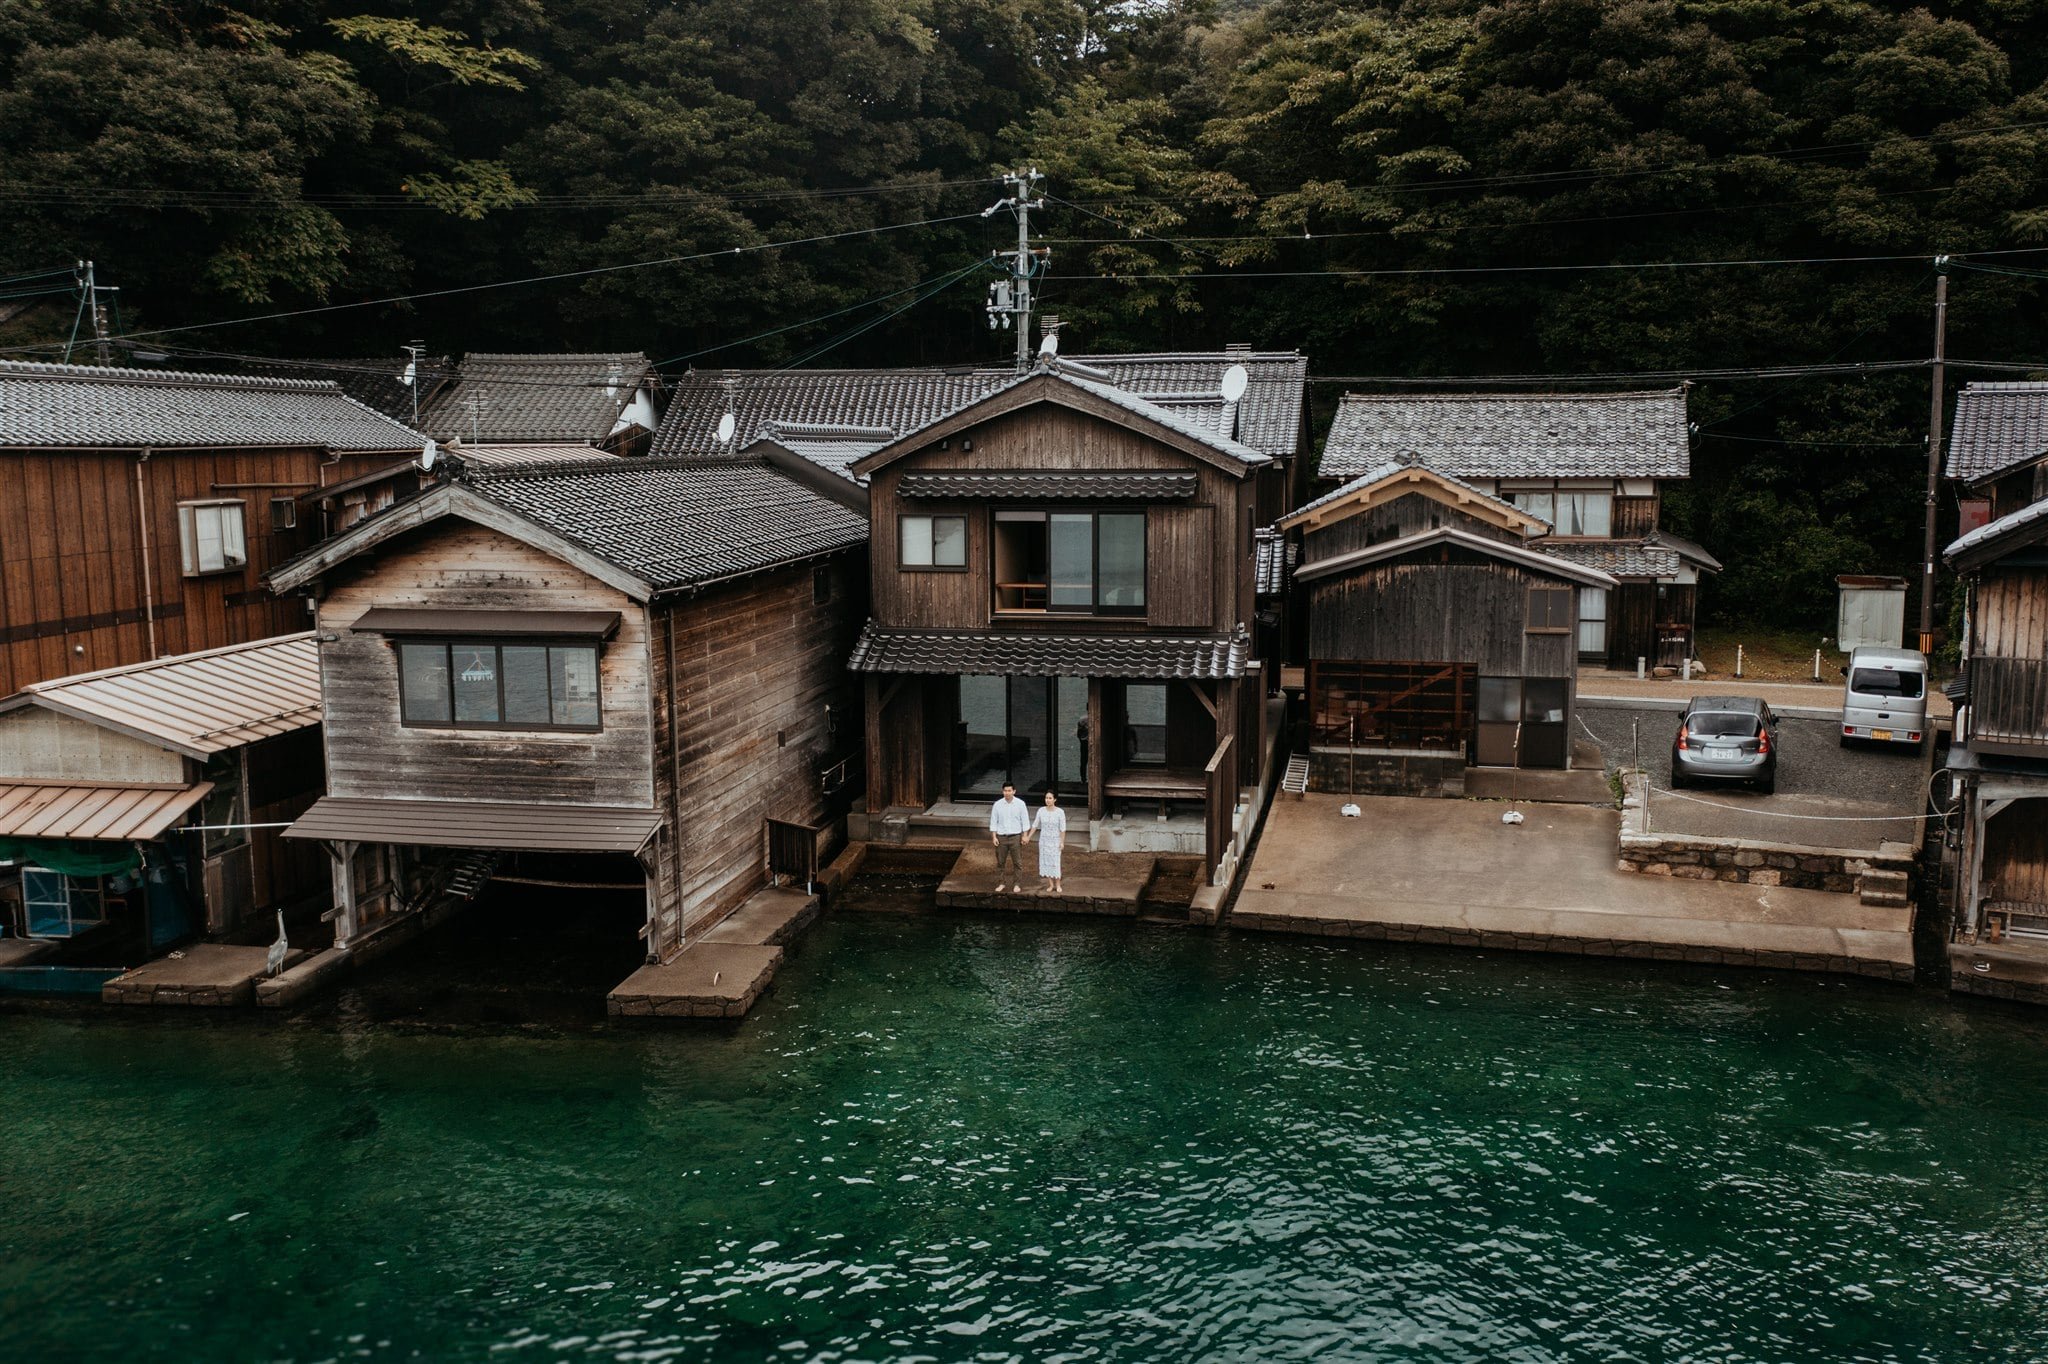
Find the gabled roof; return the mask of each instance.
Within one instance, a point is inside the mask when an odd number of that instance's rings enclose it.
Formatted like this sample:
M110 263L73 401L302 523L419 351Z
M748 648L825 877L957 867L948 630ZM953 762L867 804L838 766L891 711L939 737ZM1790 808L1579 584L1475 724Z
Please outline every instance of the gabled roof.
M2048 542L2048 498L2030 504L1961 536L1947 547L1943 557L1957 569L1969 569L1994 561L2010 551L2027 545Z
M336 382L346 394L401 423L412 423L415 410L424 410L452 376L455 368L447 357L421 357L415 368L415 383L408 386L403 377L409 361L403 356L321 358L246 358L239 363L242 372L298 379Z
M421 426L438 440L473 439L479 443L599 443L609 437L653 368L642 353L509 354L471 353L463 358L455 380L437 393L431 405L422 409Z
M311 447L350 452L418 452L425 440L419 433L352 398L332 381L276 378L0 360L0 447L159 448Z
M1974 484L2048 455L2048 383L2039 382L1968 383L1957 397L1946 462L1947 477Z
M747 449L751 453L763 446L774 446L852 482L864 483L849 471L849 466L856 460L889 443L895 434L887 427L868 427L785 421L773 421L764 424Z
M36 682L0 705L0 710L36 705L135 737L197 759L320 723L321 691L318 643L307 632Z
M1283 529L1331 523L1395 497L1412 493L1429 497L1458 509L1469 509L1480 518L1538 533L1548 532L1550 525L1513 504L1483 492L1469 484L1408 458L1388 462L1368 471L1279 519L1275 526Z
M471 469L463 476L357 524L274 571L269 579L277 591L295 588L386 540L449 516L475 521L537 545L638 599L764 571L864 543L869 529L865 518L759 462L670 460L602 455L589 459L502 469Z
M862 478L952 432L1043 401L1101 414L1097 404L1106 404L1139 419L1153 437L1199 459L1236 474L1270 462L1268 456L1219 433L1207 431L1178 414L1082 374L1066 362L1055 360L1010 378L1004 385L920 428L913 429L849 466L850 472Z
M1607 588L1618 587L1618 580L1608 573L1503 541L1447 526L1392 540L1302 565L1295 570L1296 580L1306 582L1347 573L1423 550L1444 546L1463 549L1518 565L1531 571L1591 586Z
M1668 579L1677 577L1681 566L1681 556L1673 549L1653 545L1645 541L1569 540L1536 542L1532 547L1549 556L1620 578Z
M883 429L897 436L923 427L1013 382L1019 376L1009 368L964 368L952 370L872 369L770 371L764 370L697 371L677 384L652 454L725 456L734 446L716 440L720 418L730 409L742 443L769 423ZM1234 437L1269 457L1286 458L1299 452L1307 368L1306 358L1293 352L1255 352L1247 349L1192 353L1070 357L1099 380L1176 414L1188 425ZM1233 412L1222 403L1222 375L1233 364L1244 364L1250 379L1246 393Z
M1585 477L1684 478L1691 474L1685 389L1608 393L1467 393L1344 395L1326 441L1319 473L1324 478L1351 478L1412 452L1430 467L1451 475L1472 478Z

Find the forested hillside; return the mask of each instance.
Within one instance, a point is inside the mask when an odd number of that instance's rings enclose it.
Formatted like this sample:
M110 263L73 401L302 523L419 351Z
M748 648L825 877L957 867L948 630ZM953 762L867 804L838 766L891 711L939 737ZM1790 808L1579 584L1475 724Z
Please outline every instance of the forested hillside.
M352 0L0 0L0 276L22 276L90 256L120 293L120 327L139 332L284 313L297 316L162 335L154 346L288 354L388 353L416 336L436 351L641 347L672 371L690 364L961 363L1003 355L979 311L985 273L969 267L1013 231L1007 216L982 220L999 166L1037 164L1055 200L1040 222L1055 254L1044 297L1088 350L1251 342L1306 350L1318 376L1449 376L1704 371L1927 356L1935 253L1982 253L1953 273L1950 353L1967 361L2048 361L2041 308L2048 243L2048 2L2001 0L1910 8L1837 0L1506 0L1502 3L1073 3L1069 0L492 0L420 6ZM1911 368L1851 376L1707 379L1693 393L1699 479L1676 516L1731 565L1708 598L1715 612L1826 620L1836 571L1912 571L1917 549L1928 375ZM8 346L63 341L74 309L41 280L1 285ZM576 271L603 272L376 306L302 310ZM735 255L730 248L821 237L835 239ZM1588 269L1734 260L1798 263Z

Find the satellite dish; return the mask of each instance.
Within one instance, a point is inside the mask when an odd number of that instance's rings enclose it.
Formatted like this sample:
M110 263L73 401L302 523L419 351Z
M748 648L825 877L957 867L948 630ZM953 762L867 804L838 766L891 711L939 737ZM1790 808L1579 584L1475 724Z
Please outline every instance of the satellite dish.
M729 411L721 416L717 427L716 438L721 443L727 443L731 441L736 429L736 417Z
M1226 403L1234 404L1240 401L1248 390L1249 374L1245 366L1241 364L1232 364L1221 378L1221 393Z
M1038 348L1038 353L1041 358L1050 359L1056 356L1058 352L1058 333L1050 332L1043 337Z
M438 461L439 451L437 443L429 438L423 447L419 460L419 467L424 471L431 471Z

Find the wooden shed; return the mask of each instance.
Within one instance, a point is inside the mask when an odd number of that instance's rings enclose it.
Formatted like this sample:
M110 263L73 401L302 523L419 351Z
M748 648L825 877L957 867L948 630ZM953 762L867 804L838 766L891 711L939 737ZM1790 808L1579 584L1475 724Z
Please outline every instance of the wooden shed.
M1457 794L1465 766L1569 767L1580 587L1612 587L1613 577L1531 549L1528 540L1548 529L1543 520L1471 486L1409 460L1375 468L1280 520L1278 528L1302 540L1295 580L1304 593L1308 620L1304 743L1315 788L1377 790L1401 794Z

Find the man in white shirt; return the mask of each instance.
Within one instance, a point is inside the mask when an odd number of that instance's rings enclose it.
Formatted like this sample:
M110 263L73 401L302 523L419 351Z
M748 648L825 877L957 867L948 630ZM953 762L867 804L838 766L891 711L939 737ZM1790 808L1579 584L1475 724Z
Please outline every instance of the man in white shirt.
M995 846L998 882L995 888L997 894L1007 890L1021 892L1021 838L1030 826L1030 813L1025 803L1017 798L1014 784L1004 783L1002 797L992 805L990 820L991 842ZM1009 871L1008 882L1003 879L1006 865Z

